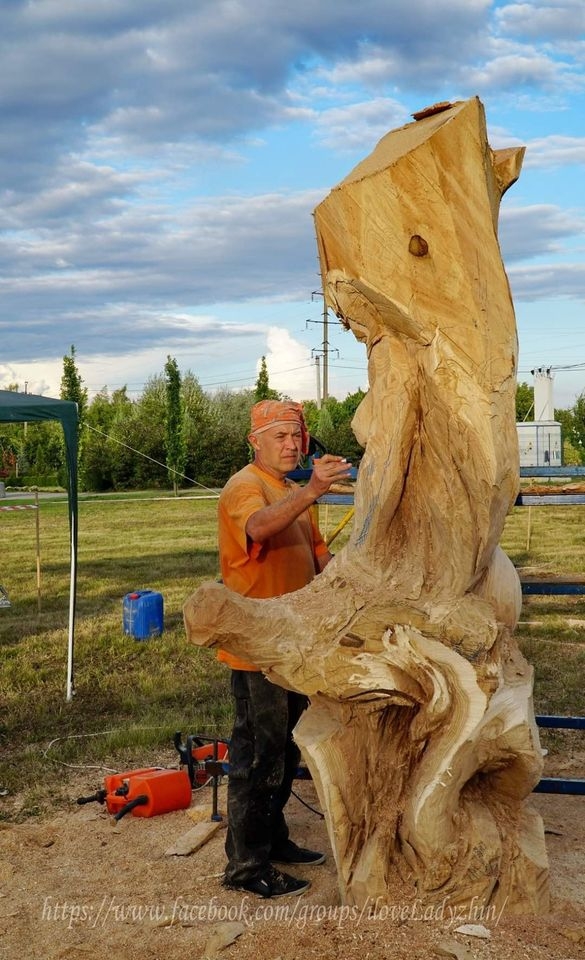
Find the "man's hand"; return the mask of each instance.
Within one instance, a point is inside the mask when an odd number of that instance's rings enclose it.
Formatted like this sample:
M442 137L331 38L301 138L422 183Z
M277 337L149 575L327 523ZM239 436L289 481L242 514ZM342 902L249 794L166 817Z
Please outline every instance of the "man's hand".
M321 457L314 459L311 477L306 486L314 496L317 499L328 491L333 483L349 479L351 476L351 464L346 459L339 456L326 454Z

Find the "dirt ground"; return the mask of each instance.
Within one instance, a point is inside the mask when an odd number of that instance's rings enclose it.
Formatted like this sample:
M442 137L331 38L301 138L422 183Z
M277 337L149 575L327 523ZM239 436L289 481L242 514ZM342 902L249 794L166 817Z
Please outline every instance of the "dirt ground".
M220 880L224 864L223 829L192 856L167 856L166 851L198 821L209 819L211 792L207 787L194 793L192 808L148 819L128 816L115 825L103 806L96 804L77 806L74 799L101 786L94 774L77 775L67 788L72 807L50 818L0 827L0 957L4 960L85 960L135 956L145 960L194 960L215 953L209 937L218 927L223 934L229 922L242 924L239 938L220 952L223 958L282 960L340 957L344 960L398 960L449 956L482 960L575 960L585 957L585 797L534 795L532 799L544 818L550 863L552 911L542 916L482 915L473 903L453 916L436 906L430 913L414 900L402 900L398 891L392 903L370 903L361 911L340 908L335 868L323 819L292 797L287 811L292 835L300 843L330 853L323 866L289 869L311 880L311 889L301 897L267 901L223 889ZM463 923L480 924L490 932L489 940L454 932ZM308 802L318 805L312 783L300 781L294 789ZM220 809L225 808L225 788L220 787ZM3 798L6 805L17 805L17 798Z

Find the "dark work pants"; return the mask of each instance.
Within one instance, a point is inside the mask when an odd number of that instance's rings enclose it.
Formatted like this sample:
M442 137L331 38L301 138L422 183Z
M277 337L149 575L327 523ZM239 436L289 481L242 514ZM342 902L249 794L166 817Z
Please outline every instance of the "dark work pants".
M231 682L236 714L229 750L228 808L228 828L226 841L227 865L224 878L230 883L243 882L259 875L269 866L271 853L287 841L288 831L283 812L289 797L301 754L292 737L292 731L308 702L305 696L288 691L270 682L260 672L232 670Z

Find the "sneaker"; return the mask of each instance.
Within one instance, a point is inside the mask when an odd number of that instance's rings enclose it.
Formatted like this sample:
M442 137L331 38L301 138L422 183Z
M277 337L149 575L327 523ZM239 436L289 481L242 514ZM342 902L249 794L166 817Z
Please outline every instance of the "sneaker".
M288 841L284 846L272 852L270 859L274 862L295 865L318 865L323 863L326 858L325 854L300 847L292 841Z
M277 870L273 867L269 867L266 871L259 876L233 884L225 880L223 885L227 888L247 891L264 898L271 898L300 895L310 888L310 881L296 878Z

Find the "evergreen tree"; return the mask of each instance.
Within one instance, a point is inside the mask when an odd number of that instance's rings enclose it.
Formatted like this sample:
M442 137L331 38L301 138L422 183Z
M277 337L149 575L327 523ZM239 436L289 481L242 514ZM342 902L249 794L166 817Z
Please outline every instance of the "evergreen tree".
M269 380L265 356L262 355L259 373L256 381L254 393L254 403L264 400L281 400L281 394L269 387Z
M82 472L83 451L85 436L84 426L88 400L88 392L79 373L76 363L75 347L71 344L70 355L63 356L63 371L60 388L60 395L61 399L72 401L77 404L78 418L78 463L80 467L80 476ZM65 446L63 440L62 449L63 453L60 474L61 482L65 483Z
M168 356L165 366L166 403L165 408L165 437L166 463L176 496L178 492L178 476L184 474L186 459L186 452L183 407L183 401L181 391L181 375L175 358Z
M80 375L76 363L75 348L72 344L70 355L63 356L63 372L61 380L60 393L61 399L73 401L77 404L80 428L85 421L85 417L88 401L88 394L87 389L83 385L83 381Z

